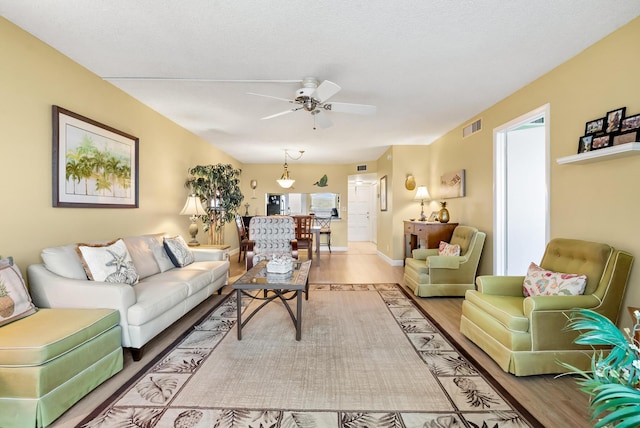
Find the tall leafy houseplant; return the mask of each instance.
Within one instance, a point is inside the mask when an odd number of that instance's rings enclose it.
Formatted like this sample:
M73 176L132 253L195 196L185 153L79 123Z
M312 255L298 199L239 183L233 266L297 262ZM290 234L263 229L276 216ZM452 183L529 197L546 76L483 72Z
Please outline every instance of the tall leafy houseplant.
M244 198L239 187L241 170L233 168L231 164L217 164L215 165L198 165L190 169L185 185L193 193L200 197L200 198L208 214L200 216L204 231L208 233L208 244L224 244L224 224L233 221L234 217Z
M579 344L595 346L601 345L612 346L611 353L597 352L593 354L591 371L586 372L568 365L564 365L579 375L578 383L583 391L592 396L590 406L592 420L595 428L613 427L620 428L640 427L640 349L632 334L626 329L627 337L607 318L600 314L590 310L583 309L574 312L568 324L568 328L582 332L575 341ZM636 311L634 315L636 319L634 332L640 328L640 312Z

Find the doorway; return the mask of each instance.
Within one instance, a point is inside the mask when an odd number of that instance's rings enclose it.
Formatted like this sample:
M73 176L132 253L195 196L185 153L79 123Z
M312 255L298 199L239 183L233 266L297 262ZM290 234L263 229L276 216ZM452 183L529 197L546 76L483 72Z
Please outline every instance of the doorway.
M511 121L494 130L495 200L494 213L494 275L525 275L530 262L539 262L545 249L549 236L549 106L548 104Z
M376 242L376 235L375 235L377 219L375 210L373 206L375 199L374 195L377 189L376 174L363 174L348 176L348 242Z

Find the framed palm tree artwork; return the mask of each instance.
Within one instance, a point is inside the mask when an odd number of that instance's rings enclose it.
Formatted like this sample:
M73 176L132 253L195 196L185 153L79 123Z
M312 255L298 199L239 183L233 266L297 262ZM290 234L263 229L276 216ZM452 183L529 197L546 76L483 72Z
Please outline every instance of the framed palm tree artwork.
M138 208L138 188L139 140L135 137L101 123L54 105L52 110L53 122L53 207L101 208Z

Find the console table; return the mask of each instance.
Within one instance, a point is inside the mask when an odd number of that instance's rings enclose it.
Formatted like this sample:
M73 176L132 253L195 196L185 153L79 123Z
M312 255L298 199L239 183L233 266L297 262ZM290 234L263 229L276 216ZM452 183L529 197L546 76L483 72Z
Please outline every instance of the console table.
M426 248L438 248L440 241L450 242L454 229L458 226L458 223L443 223L412 221L404 221L405 258L411 257L412 251L418 247L420 240L424 240L426 244Z

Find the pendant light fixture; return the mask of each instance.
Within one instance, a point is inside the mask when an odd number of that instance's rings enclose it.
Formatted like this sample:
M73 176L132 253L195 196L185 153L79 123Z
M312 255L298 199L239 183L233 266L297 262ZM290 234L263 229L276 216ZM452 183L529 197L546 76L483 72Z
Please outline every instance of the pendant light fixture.
M291 157L285 148L285 155L284 170L282 176L277 181L281 188L287 189L291 188L294 184L295 180L290 177L288 169L287 157L294 160L297 160L301 158L304 152L305 151L299 151L300 155L296 158Z

